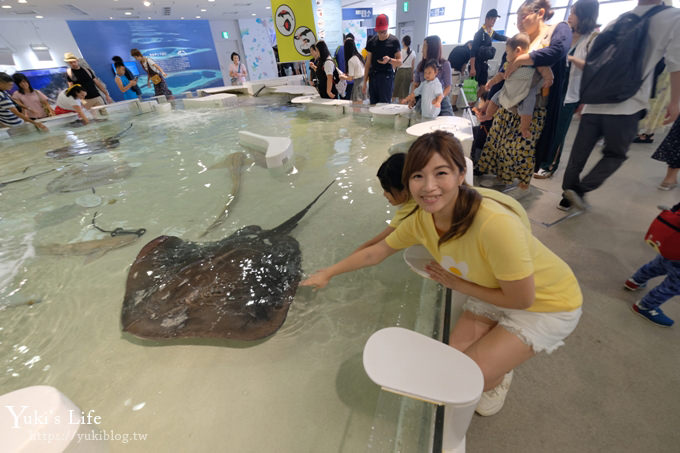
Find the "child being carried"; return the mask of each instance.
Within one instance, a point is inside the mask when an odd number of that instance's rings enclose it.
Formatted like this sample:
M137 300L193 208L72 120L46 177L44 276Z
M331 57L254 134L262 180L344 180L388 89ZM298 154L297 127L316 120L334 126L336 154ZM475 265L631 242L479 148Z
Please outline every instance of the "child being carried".
M426 62L424 66L424 81L413 91L412 96L421 96L420 108L422 116L426 118L434 118L440 115L441 109L441 103L443 99L443 89L440 81L437 76L439 69L439 64L436 60L432 59ZM402 99L401 103L404 104L409 101L409 97Z
M530 138L530 127L539 87L548 87L552 84L553 76L551 69L546 66L540 67L522 66L511 74L505 81L504 87L492 97L488 104L485 117L480 119L480 121L490 120L497 110L499 105L508 110L516 110L520 117L520 133L525 138ZM528 52L531 38L525 33L518 33L508 40L506 44L507 63L512 63L519 56ZM505 76L505 72L500 72L486 85L489 88L502 80Z

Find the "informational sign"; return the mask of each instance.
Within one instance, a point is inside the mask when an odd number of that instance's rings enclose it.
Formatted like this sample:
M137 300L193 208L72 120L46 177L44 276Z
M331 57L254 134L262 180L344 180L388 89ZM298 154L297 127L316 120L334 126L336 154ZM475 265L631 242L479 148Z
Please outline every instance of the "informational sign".
M441 7L437 8L434 8L430 9L430 17L434 17L443 16L445 15L445 7Z
M342 17L343 21L352 20L370 19L373 15L373 11L372 8L342 8Z
M272 0L271 5L275 27L280 62L289 62L311 59L310 45L317 43L317 37L312 2L308 0Z

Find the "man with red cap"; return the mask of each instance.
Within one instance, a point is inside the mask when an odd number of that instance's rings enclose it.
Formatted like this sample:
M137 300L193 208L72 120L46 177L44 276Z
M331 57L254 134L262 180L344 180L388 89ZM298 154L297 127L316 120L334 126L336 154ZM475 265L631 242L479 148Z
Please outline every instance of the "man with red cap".
M388 18L385 14L381 14L376 17L375 31L378 33L369 39L366 47L367 54L364 75L363 93L365 96L367 83L370 79L369 88L370 104L375 104L380 102L387 103L391 102L394 81L395 69L399 67L402 63L401 58L401 49L399 40L395 36L388 34Z

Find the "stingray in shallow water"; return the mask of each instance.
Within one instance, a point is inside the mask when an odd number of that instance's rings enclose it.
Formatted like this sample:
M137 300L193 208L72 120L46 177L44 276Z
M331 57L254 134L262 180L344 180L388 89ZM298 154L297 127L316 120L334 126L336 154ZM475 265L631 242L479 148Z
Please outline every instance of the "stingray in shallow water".
M124 179L132 173L133 168L124 162L114 164L85 164L78 166L74 166L64 170L62 174L47 184L47 190L52 193L59 192L71 192L88 189L98 186L105 185Z
M118 139L132 127L132 122L126 129L113 136L98 140L87 142L79 140L75 143L53 150L47 152L46 155L51 158L60 159L77 156L84 155L98 154L118 147L120 143Z
M221 241L206 243L186 242L177 237L161 236L148 243L139 253L129 272L121 317L123 330L141 338L151 339L202 338L222 338L240 340L258 340L271 335L279 329L285 320L302 275L299 243L289 234L317 200L334 182L330 183L309 205L276 228L265 230L255 225L245 226Z

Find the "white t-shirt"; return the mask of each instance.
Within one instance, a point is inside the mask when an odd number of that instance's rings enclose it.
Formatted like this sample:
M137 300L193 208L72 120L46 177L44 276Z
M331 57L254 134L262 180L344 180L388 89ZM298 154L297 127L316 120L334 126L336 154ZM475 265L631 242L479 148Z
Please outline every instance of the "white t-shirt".
M65 110L75 111L74 106L78 106L82 107L82 103L80 99L75 99L72 97L66 95L66 90L62 90L58 95L56 105L61 108Z
M413 68L416 56L416 52L411 51L410 55L406 56L407 51L403 51L402 56L404 59L401 66L398 68Z
M325 74L330 75L332 75L334 71L335 67L335 65L331 59L329 57L324 63L323 69L324 69Z
M660 59L664 57L668 72L680 72L680 8L668 8L651 17L649 25L649 37L644 57L643 73L646 77L637 93L632 97L620 103L608 104L588 104L584 106L583 114L590 114L631 115L648 107L653 81L653 69ZM635 7L632 12L640 16L656 5L648 5ZM612 27L613 23L606 28Z
M364 75L364 66L358 56L354 55L349 59L348 64L348 70L347 75L353 79L362 78Z
M565 98L564 103L575 103L579 101L580 97L580 87L583 71L576 66L575 64L571 63L569 74L568 86ZM575 47L573 56L578 59L585 60L589 49L595 39L596 32L592 31L589 35L580 38Z

